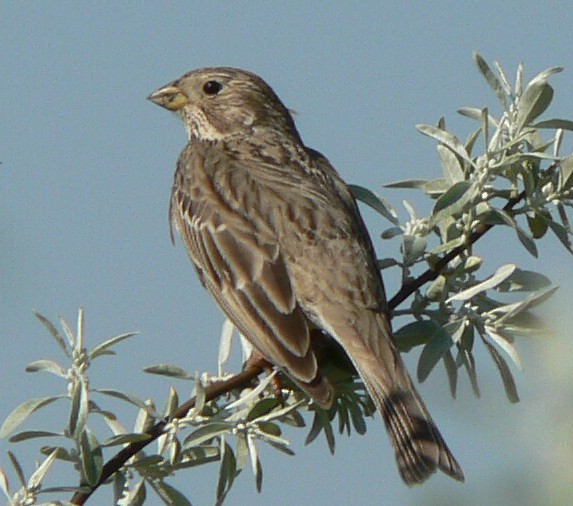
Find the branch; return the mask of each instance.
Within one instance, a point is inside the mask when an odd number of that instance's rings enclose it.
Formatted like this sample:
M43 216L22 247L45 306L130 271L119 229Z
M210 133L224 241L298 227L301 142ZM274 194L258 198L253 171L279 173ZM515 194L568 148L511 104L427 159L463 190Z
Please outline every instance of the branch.
M469 237L466 243L455 248L450 251L445 255L432 267L431 267L418 277L411 282L404 285L402 287L388 303L388 306L391 311L397 307L405 300L422 286L427 283L436 279L447 266L449 262L465 251L476 242L494 226L493 224L482 224ZM525 198L525 191L523 191L516 196L510 199L503 208L504 211L509 211Z
M149 436L148 440L130 443L109 460L103 467L100 479L97 483L91 486L82 486L82 489L75 493L70 502L75 505L83 505L96 489L117 471L132 457L164 433L165 428L170 420L165 418L143 433ZM259 375L263 372L263 366L258 364L247 364L247 367L240 373L235 375L227 380L217 383L211 385L205 389L205 395L206 401L210 401L234 389L245 387ZM194 408L196 401L196 397L193 397L179 407L170 419L179 419L184 417L190 409Z

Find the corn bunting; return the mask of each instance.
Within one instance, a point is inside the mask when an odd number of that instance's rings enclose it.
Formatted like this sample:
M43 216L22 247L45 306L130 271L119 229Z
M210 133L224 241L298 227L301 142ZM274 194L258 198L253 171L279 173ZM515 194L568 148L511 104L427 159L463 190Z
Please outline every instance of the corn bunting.
M377 265L374 249L354 199L344 181L324 156L303 144L290 113L270 87L261 78L243 70L219 67L194 70L153 92L148 99L180 115L190 139L177 161L169 214L180 234L201 281L233 323L265 359L293 379L321 408L330 408L336 395L327 377L321 374L316 352L316 327L324 331L339 343L359 374L384 421L394 447L399 471L408 486L422 482L438 469L463 482L463 472L444 441L415 388L393 342L384 288Z

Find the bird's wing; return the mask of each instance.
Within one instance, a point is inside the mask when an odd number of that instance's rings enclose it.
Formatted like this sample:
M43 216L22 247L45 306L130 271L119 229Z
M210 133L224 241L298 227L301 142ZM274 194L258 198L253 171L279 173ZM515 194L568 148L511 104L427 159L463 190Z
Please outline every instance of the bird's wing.
M226 163L196 149L186 149L180 159L171 204L171 215L204 284L233 323L270 362L286 370L298 381L309 384L316 378L318 371L316 360L310 346L310 332L308 322L294 295L287 271L280 252L277 240L267 231L261 230L244 216L230 208L229 203L213 181L212 175L202 170L206 166L214 171L218 163Z

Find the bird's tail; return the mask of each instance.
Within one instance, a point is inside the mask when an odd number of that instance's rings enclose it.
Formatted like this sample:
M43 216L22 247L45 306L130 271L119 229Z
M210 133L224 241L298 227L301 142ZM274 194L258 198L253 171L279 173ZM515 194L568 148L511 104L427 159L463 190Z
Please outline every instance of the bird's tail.
M380 366L380 362L376 360L363 360L356 364L358 371L383 419L394 449L399 471L406 484L410 486L421 483L427 479L438 469L457 480L464 481L463 471L446 444L417 392L397 351L394 349L394 378L388 378L388 369ZM374 355L369 356L374 359Z

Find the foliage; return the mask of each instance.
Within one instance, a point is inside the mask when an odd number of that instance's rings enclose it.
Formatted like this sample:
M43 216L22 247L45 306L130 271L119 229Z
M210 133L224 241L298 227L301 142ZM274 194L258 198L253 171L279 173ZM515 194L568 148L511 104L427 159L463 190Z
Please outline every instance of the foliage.
M509 401L518 402L517 390L506 356L519 368L520 362L515 345L515 337L539 334L543 328L532 310L555 292L546 276L507 263L492 273L484 273L482 258L475 253L475 242L493 227L504 226L533 257L539 255L536 242L550 232L572 253L571 228L566 214L573 201L573 156L559 157L564 130L573 130L573 121L561 119L538 120L552 101L553 89L547 80L561 68L552 68L538 74L524 87L524 69L520 64L513 87L498 63L493 71L477 53L474 57L479 70L493 90L501 106L501 115L495 118L488 108L463 108L458 111L478 124L464 142L447 130L442 117L435 126L418 124L418 130L436 141L443 174L439 179L399 181L387 187L422 190L434 202L431 214L420 219L412 205L404 201L409 217L403 224L389 204L366 188L352 186L355 197L378 211L392 225L381 233L384 240L400 239L399 255L378 260L381 269L399 269L403 286L389 304L394 316L406 317L409 321L395 332L396 343L403 352L422 346L417 372L419 381L424 381L439 362L443 363L448 374L452 396L456 394L458 370L465 369L475 392L479 396L474 346L479 341L486 347L498 369ZM258 491L262 487L263 471L258 448L264 443L288 455L294 454L283 434L284 427L305 427L310 414L312 421L306 442L313 442L322 432L332 453L335 448L335 433L366 432L365 418L374 411L363 385L351 374L335 367L332 374L338 393L337 403L328 413L311 403L288 380L275 373L258 380L261 369L253 368L233 376L224 372L231 348L233 328L226 324L221 335L218 375L195 375L173 365L156 365L146 371L195 383L195 398L181 405L176 388L171 388L163 411L157 411L153 403L119 391L93 388L87 372L97 358L114 353L113 346L135 334L120 334L88 350L85 341L83 312L80 308L76 332L61 318L62 333L45 316L36 315L57 343L69 364L66 368L53 360L38 360L28 365L27 372L48 372L65 380L65 393L26 401L12 411L0 429L0 435L14 442L45 437L58 442L40 449L45 458L28 479L13 452L8 455L21 486L16 492L10 488L6 471L0 469L0 487L11 505L36 505L42 493L75 494L69 503L63 500L55 504L83 504L100 484L111 484L115 505L142 505L151 492L166 504L187 505L191 501L167 481L176 472L212 462L220 463L215 503L222 504L236 477L250 465ZM68 402L69 413L60 431L34 430L14 432L29 417L52 403ZM106 396L121 400L139 409L135 427L128 432L112 412L99 405ZM78 481L65 487L45 488L44 481L55 460L72 465ZM100 416L111 430L109 436L95 434L92 421ZM523 293L527 296L517 301L514 295ZM108 454L118 448L119 452L110 458Z

